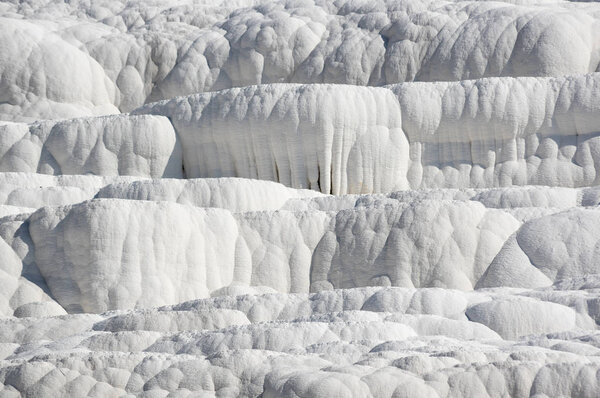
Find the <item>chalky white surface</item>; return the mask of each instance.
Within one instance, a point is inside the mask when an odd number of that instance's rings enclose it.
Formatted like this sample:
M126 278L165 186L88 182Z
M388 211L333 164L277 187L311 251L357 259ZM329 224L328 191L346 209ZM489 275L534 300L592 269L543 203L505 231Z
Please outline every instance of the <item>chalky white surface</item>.
M0 397L86 396L345 397L598 397L600 390L600 3L551 0L470 1L396 0L112 0L90 1L31 0L0 3Z
M0 6L2 52L0 56L1 93L0 118L8 120L85 116L130 111L146 102L199 92L266 83L336 83L378 86L408 81L454 81L496 76L556 76L599 72L600 48L597 36L600 13L596 4L559 1L490 2L486 1L448 2L437 0L377 1L296 1L237 0L231 1L183 0L163 1L83 1L32 0L18 3L7 2Z
M378 88L343 85L261 85L193 95L146 105L133 113L150 113L169 117L182 141L184 166L189 177L208 177L231 176L272 180L297 188L309 188L332 194L387 192L403 189L434 188L491 187L518 185L540 185L576 187L600 184L600 150L600 73L557 78L519 77L490 78L457 82L407 83Z
M171 123L165 117L116 115L100 117L83 118L60 121L47 121L28 125L23 123L0 124L0 171L9 172L28 172L57 175L64 174L90 174L108 176L127 175L149 177L181 178L183 174L182 168L181 149Z

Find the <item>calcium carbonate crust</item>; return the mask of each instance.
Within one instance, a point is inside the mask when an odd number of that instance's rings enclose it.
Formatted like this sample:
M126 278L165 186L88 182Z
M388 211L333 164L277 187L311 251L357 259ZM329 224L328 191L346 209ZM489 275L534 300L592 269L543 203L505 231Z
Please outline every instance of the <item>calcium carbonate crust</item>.
M293 188L305 188L333 194L390 192L405 189L432 188L493 187L517 185L544 185L570 187L593 186L599 184L600 151L597 127L600 113L600 73L559 78L495 78L445 83L407 83L379 88L342 85L261 85L193 95L147 105L134 111L134 115L86 118L29 124L0 123L0 170L10 172L34 172L50 174L87 174L182 178L231 176L276 181Z
M219 297L152 309L42 318L0 319L2 341L0 377L4 396L25 395L148 396L174 394L187 396L192 394L293 397L297 395L359 397L404 396L451 397L456 395L483 396L561 395L591 397L597 389L598 355L598 277L589 278L546 289L491 290L472 293L440 289L374 288L343 289L312 294L253 294Z
M598 127L600 120L600 73L558 78L515 78L505 77L456 82L406 83L379 88L342 85L261 85L193 95L146 105L132 113L164 115L171 120L183 147L183 162L188 177L207 177L230 176L271 180L296 188L307 188L333 194L387 192L404 189L435 188L492 187L518 185L544 185L570 187L590 186L599 184L600 154Z
M0 2L0 397L79 396L360 397L597 397L600 386L600 110L600 4L554 0L463 1L423 0L99 0L27 0Z
M0 172L23 172L59 175L80 174L89 174L105 176L115 176L124 175L148 177L164 177L179 178L183 176L180 145L169 121L165 117L116 115L110 116L41 122L30 124L18 123L0 124Z
M1 74L0 119L22 121L43 118L68 118L129 111L145 103L198 92L266 83L336 83L377 86L408 81L454 81L495 76L560 76L573 73L582 74L599 71L600 45L594 33L598 31L600 12L596 5L561 1L551 2L455 2L410 0L406 1L304 1L290 0L274 2L251 0L207 2L203 0L159 2L106 0L101 2L41 0L31 0L26 2L3 3L0 9Z
M305 292L365 286L441 287L468 290L478 287L512 286L533 288L551 285L555 281L596 273L597 217L600 192L597 188L576 189L543 187L406 191L383 195L326 196L311 191L293 190L276 183L229 178L180 180L176 179L149 180L119 177L115 182L98 189L99 185L116 180L91 176L47 176L10 173L2 175L9 191L12 183L29 179L34 187L28 189L25 183L7 197L37 197L39 205L50 205L37 211L4 205L7 216L0 220L0 233L7 252L4 270L12 288L6 290L2 313L12 316L21 305L42 300L55 301L68 312L94 312L171 304L211 295L221 290L239 292L244 286L283 292ZM72 205L68 194L76 189L87 201ZM554 237L564 248L564 258L557 256L556 245L547 237ZM50 186L33 189L37 183ZM54 192L40 198L40 192ZM50 203L39 203L45 196Z

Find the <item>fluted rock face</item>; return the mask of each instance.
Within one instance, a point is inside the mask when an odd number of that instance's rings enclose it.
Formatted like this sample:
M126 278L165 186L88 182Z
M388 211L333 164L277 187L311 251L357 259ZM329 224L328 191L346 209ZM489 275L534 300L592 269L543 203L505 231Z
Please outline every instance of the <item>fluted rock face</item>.
M600 72L586 75L552 78L493 78L458 82L406 83L378 88L337 85L265 85L194 95L147 105L133 112L164 115L170 118L182 142L185 168L189 177L233 176L274 180L296 188L309 188L332 194L386 192L408 188L491 187L529 184L571 187L595 185L599 183L600 155Z
M599 157L600 73L554 78L494 78L452 83L414 83L389 86L396 94L401 105L403 126L411 146L412 165L408 179L413 187L485 187L519 185L542 185L574 187L596 185L600 182L598 173Z
M80 1L32 0L0 3L0 396L442 397L600 396L600 37L600 3L553 0L468 1L256 0Z
M389 90L378 88L367 88L344 85L264 85L189 96L149 105L133 113L153 113L168 116L172 121L183 145L185 170L188 177L232 176L273 180L298 188L307 188L335 194L351 193L384 192L408 188L409 145L401 123L401 112L397 99Z
M232 284L267 286L279 291L292 292L384 284L396 286L438 286L470 290L497 253L508 236L519 227L519 222L509 214L498 210L487 210L478 203L426 202L402 204L380 208L363 208L343 210L336 214L316 211L310 213L285 211L236 214L225 210L197 209L175 204L109 200L99 200L66 207L40 210L29 219L29 229L33 243L37 265L57 300L72 311L99 312L104 310L168 304L205 296L216 289ZM434 242L446 242L435 248L428 246Z

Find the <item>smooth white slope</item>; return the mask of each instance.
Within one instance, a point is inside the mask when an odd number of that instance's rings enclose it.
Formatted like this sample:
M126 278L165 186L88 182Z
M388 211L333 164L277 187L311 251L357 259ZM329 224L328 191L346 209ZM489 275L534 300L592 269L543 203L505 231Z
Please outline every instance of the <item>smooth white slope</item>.
M62 38L59 32L36 20L31 21L0 12L0 44L2 49L0 56L0 119L20 121L34 121L38 119L64 118L118 113L115 83L108 78L103 67L76 43ZM66 29L73 22L63 25Z
M71 175L52 175L32 173L0 172L0 201L5 207L16 206L23 206L36 209L45 206L62 205L76 203L93 198L102 187L114 183L128 183L144 179L144 177L120 176Z
M573 277L600 273L600 265L597 260L600 255L600 213L597 207L584 209L573 209L535 219L524 224L505 244L482 278L478 283L478 287L494 287L498 286L533 287L549 285L549 281L567 279Z
M277 210L283 207L287 201L293 199L302 201L306 198L321 197L327 196L314 191L289 188L275 182L235 178L211 178L207 179L159 179L117 183L108 185L99 190L95 198L110 198L136 200L167 201L199 207L209 207L222 208L237 212L269 210Z
M60 175L14 172L0 172L0 203L3 207L5 214L18 214L20 207L25 213L44 206L56 206L77 203L94 198L113 198L135 200L168 201L200 207L215 207L228 209L234 212L247 211L276 210L285 206L287 202L295 200L302 201L314 198L328 198L317 191L292 189L274 182L236 178L190 179L150 179L146 177L132 176Z

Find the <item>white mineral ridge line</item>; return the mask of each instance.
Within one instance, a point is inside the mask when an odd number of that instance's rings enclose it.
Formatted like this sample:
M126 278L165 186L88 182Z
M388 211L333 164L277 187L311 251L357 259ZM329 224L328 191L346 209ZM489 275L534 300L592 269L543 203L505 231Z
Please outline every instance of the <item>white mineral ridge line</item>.
M215 207L228 209L234 212L272 210L283 208L290 202L290 206L297 201L299 207L305 200L330 197L312 190L292 189L276 182L235 178L189 179L180 179L168 178L162 179L134 176L58 175L18 172L0 172L0 205L4 206L5 214L16 214L17 209L36 209L46 206L56 206L77 203L94 198L114 198L134 200L168 201L200 207Z
M326 198L327 196L315 191L289 188L281 184L269 181L244 179L240 178L203 178L199 179L159 179L121 182L108 185L99 190L95 198L111 198L135 200L162 201L167 201L199 207L211 207L222 208L237 212L269 210L277 210L285 206L288 201L293 200L301 201L311 198Z
M14 172L0 172L0 203L5 207L25 206L36 209L45 206L54 206L78 203L93 198L101 188L113 183L128 183L145 179L145 177L123 176L68 175L51 175L34 173Z

